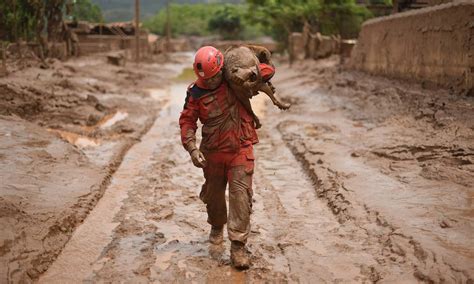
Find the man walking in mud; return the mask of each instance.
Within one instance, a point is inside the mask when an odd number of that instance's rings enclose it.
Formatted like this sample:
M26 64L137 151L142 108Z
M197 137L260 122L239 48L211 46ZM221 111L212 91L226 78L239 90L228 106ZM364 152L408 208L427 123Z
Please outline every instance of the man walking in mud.
M200 193L200 199L206 204L208 216L208 222L211 226L209 241L213 244L221 244L223 240L223 227L227 223L228 236L231 241L231 261L235 268L244 269L249 268L249 259L245 246L250 230L250 218L252 203L252 179L254 164L253 144L259 143L252 116L248 113L229 88L223 77L224 56L220 51L210 46L199 48L196 54L193 67L198 79L188 87L185 104L179 120L181 131L181 137L184 148L189 152L194 165L203 169L205 180ZM202 122L202 140L198 150L196 143L197 119ZM226 185L229 184L229 210L228 217L225 195Z

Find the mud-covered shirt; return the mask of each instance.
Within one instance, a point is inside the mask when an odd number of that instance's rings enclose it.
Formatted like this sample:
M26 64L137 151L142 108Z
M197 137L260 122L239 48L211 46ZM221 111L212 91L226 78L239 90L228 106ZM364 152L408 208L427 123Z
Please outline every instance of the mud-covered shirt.
M237 152L242 146L255 144L258 143L258 137L256 133L252 116L248 113L242 105L231 92L224 80L219 87L213 90L209 90L198 87L197 84L191 84L188 88L184 107L179 120L181 131L181 138L183 146L189 151L193 150L196 140L195 133L197 129L197 119L203 124L202 129L202 140L200 146L201 152Z

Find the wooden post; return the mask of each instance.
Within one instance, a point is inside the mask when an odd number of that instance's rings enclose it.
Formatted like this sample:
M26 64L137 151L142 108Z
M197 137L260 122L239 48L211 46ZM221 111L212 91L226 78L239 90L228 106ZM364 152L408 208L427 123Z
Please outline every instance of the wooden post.
M103 26L104 24L102 20L101 21L99 27L99 31L100 39L99 44L100 50L101 52L105 51L103 40Z
M18 37L19 39L18 32L18 23L17 10L17 6L16 2L18 1L13 1L14 20L14 38L13 42L18 42Z
M395 14L399 12L399 4L398 2L400 1L396 0L393 0L392 3L393 7L392 10L392 14Z
M140 20L140 0L135 0L135 39L136 43L135 54L136 62L138 65L140 58L140 26L139 28Z
M167 13L166 32L166 52L169 52L171 49L171 26L170 7L170 0L167 0Z
M6 76L8 73L6 63L6 50L5 43L1 42L2 60L2 69L0 73L0 76Z

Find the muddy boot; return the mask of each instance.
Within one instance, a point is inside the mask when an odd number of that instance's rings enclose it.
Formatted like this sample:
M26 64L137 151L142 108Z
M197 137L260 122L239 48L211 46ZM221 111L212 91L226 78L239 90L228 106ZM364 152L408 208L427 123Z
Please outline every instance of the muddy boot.
M245 270L243 269L248 269L250 264L249 262L249 258L246 251L245 244L242 243L237 241L232 241L231 246L231 262L232 264L235 268Z
M209 240L211 244L217 245L222 243L223 241L223 226L219 227L212 226L211 231L209 236Z

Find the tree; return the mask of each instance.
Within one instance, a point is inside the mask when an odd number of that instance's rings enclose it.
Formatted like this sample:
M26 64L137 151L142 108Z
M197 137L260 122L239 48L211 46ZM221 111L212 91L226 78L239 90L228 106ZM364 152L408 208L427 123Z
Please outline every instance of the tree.
M360 29L361 23L372 15L365 7L356 5L354 0L246 0L249 5L248 15L254 22L259 23L276 39L286 45L288 36L292 32L301 32L305 22L309 23L313 30L319 31L324 34L339 34L344 37L355 37Z
M246 0L249 5L248 16L254 23L260 23L264 29L276 39L286 45L287 43L288 35L292 32L301 31L305 22L317 25L318 21L318 17L317 14L320 9L320 5L318 0Z
M0 2L0 24L0 35L2 40L13 41L17 41L20 37L26 40L33 37L35 33L35 30L39 20L34 10L38 7L34 4L40 4L41 7L43 3L39 1L25 0L5 0Z
M204 36L210 34L208 27L209 20L217 9L220 7L216 4L170 4L170 14L172 26L171 27L171 33L173 36L180 35L184 35L191 36L189 35ZM166 20L166 13L165 9L161 9L156 15L144 22L144 27L155 33L163 35L165 34Z
M71 14L75 20L90 21L88 22L102 23L104 20L102 13L102 12L99 6L92 3L91 0L76 0L73 6L72 10L72 14Z
M360 30L360 27L363 21L364 21L372 16L371 12L362 6L355 4L354 0L323 0L322 7L320 13L321 32L325 34L339 34L343 38L356 38Z
M241 10L234 5L225 5L217 10L209 21L208 25L209 31L214 31L219 33L223 39L239 39L243 30L242 21L242 15Z

